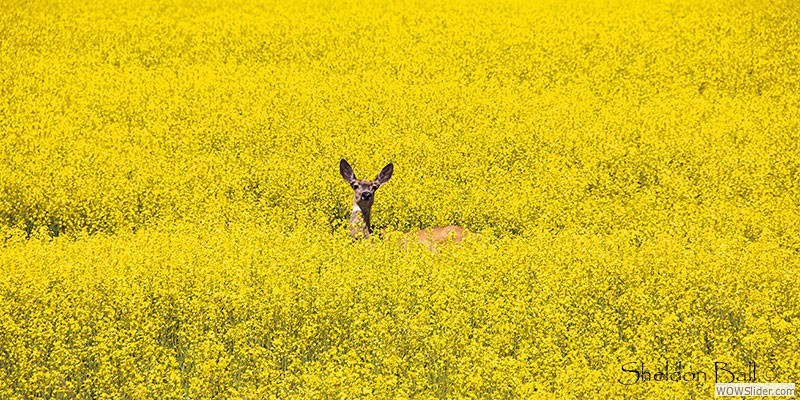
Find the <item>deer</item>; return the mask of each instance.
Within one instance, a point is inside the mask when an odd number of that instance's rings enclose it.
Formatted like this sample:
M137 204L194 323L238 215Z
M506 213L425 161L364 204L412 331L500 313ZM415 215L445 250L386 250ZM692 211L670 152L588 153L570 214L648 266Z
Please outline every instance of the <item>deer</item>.
M353 206L349 222L350 236L357 239L368 239L372 233L371 220L371 210L377 189L388 182L392 176L394 169L394 164L389 162L378 174L374 180L361 180L357 179L352 167L345 159L341 159L339 167L342 178L349 184L354 191ZM465 237L466 230L460 226L450 225L446 226L402 233L407 237L416 238L417 241L430 247L437 243L448 241L459 242Z

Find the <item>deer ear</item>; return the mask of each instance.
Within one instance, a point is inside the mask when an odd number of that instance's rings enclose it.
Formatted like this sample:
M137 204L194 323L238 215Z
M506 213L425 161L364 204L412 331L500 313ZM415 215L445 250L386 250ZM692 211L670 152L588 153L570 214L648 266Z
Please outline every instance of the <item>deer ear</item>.
M351 184L356 181L356 176L355 178L354 172L352 168L345 159L341 159L339 167L341 175L346 182Z
M380 172L376 178L375 181L380 185L387 183L390 179L393 173L393 163L390 163L384 167Z

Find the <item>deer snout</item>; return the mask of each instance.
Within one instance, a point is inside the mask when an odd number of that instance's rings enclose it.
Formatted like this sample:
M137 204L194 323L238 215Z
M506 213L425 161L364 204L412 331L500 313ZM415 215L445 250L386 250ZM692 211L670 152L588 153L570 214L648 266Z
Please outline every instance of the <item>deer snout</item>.
M371 199L372 197L372 193L370 192L363 192L361 195L361 200L363 201L367 201Z

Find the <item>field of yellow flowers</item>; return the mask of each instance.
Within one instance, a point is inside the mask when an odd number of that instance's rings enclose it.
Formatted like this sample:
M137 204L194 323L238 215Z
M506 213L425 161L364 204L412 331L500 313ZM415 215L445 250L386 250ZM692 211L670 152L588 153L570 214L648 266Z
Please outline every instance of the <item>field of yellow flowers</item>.
M710 398L716 381L798 382L800 365L800 3L788 0L441 1L51 0L1 0L0 5L0 399L420 398ZM390 238L352 241L346 231L353 192L337 173L342 156L351 162L359 178L371 178L389 161L395 162L394 178L377 193L372 225L389 232L458 224L478 234L463 242L430 249Z

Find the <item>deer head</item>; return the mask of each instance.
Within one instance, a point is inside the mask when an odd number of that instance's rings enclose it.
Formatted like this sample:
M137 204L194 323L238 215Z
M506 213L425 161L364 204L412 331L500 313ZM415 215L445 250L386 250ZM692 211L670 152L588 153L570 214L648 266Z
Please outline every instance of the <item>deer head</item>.
M370 219L370 215L375 193L380 186L388 182L392 175L393 171L393 163L390 163L382 169L374 180L358 180L356 177L352 168L346 160L340 159L340 173L343 178L354 190L353 207L350 220L350 226L351 236L368 238L371 232Z

